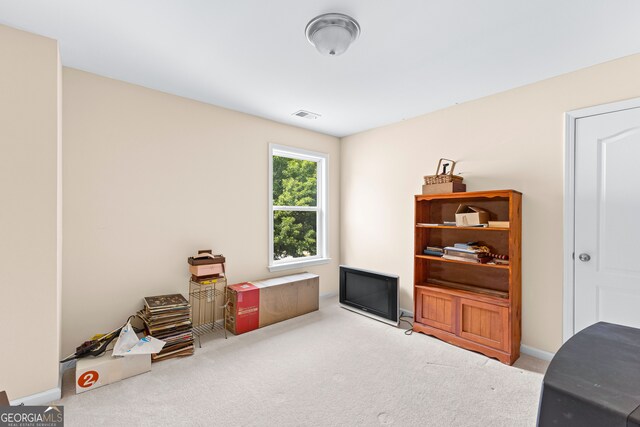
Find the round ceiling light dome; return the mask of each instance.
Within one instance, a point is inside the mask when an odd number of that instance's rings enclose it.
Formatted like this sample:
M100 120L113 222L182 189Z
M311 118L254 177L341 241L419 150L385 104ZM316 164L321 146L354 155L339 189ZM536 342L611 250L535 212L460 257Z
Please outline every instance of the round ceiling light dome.
M325 55L336 56L340 55L346 51L352 42L356 40L360 33L360 27L357 21L349 16L338 13L327 13L316 17L308 23L305 30L307 39L321 53Z

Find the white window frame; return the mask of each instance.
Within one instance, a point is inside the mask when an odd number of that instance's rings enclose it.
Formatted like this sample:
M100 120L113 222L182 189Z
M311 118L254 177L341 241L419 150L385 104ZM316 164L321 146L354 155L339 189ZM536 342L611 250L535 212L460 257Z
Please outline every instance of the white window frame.
M269 143L269 186L268 190L269 222L269 252L268 269L272 272L304 267L312 265L325 264L330 262L328 250L328 178L329 154L317 152L302 149ZM284 207L273 205L273 156L286 157L296 159L313 161L318 164L317 173L317 207L290 206ZM300 211L309 211L316 212L316 222L317 228L316 232L317 254L309 257L297 258L293 260L274 260L274 223L273 219L275 210Z

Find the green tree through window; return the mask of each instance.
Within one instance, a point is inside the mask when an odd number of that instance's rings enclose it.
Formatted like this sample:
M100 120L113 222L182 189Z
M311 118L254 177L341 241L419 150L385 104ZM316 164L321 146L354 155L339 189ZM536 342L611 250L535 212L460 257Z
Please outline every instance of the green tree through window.
M302 160L273 155L273 207L317 207L318 195L317 181L318 177L318 165L315 161ZM274 235L274 261L290 257L295 258L314 256L317 254L317 215L315 211L275 209L273 213Z

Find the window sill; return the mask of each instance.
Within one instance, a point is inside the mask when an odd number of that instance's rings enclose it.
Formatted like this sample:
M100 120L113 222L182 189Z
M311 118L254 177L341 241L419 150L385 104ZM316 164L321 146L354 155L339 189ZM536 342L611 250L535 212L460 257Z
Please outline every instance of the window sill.
M268 268L270 272L274 272L295 269L310 266L316 265L327 264L331 261L331 258L320 258L317 259L297 261L279 264L269 265Z

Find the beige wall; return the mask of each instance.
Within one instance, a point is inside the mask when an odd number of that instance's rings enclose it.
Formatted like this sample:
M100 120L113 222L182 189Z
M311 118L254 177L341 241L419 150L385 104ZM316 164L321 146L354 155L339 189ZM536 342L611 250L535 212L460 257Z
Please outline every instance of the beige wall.
M275 276L267 271L267 146L271 142L330 153L330 264L306 269L321 275L321 293L336 292L338 263L400 274L402 286L401 305L411 310L413 194L420 192L421 176L432 173L439 156L457 158L470 190L514 188L524 192L523 269L523 344L554 352L562 341L562 241L563 113L573 109L640 96L640 55L625 58L353 136L338 139L71 69L60 70L56 41L0 26L0 55L4 63L0 81L0 184L2 191L0 258L0 341L12 344L0 353L0 386L14 399L57 387L59 354L65 355L90 336L116 327L139 308L144 295L187 291L185 258L196 249L210 247L228 256L228 273L233 282ZM60 169L60 76L63 80L64 166ZM61 255L61 170L64 178L64 247ZM62 350L59 343L60 291L62 295ZM59 285L62 261L64 288Z
M463 104L388 126L347 137L342 140L341 209L341 251L343 264L399 274L401 278L401 306L412 310L413 226L413 195L421 192L422 175L433 174L440 156L458 160L469 191L510 188L523 192L523 344L547 351L556 351L562 343L562 273L564 112L571 110L640 96L640 55L635 55Z
M56 388L58 384L58 361L60 340L59 307L60 218L58 214L59 180L59 85L60 71L57 42L0 25L0 166L0 237L0 373L0 390L6 390L11 400Z
M144 296L187 291L186 258L198 249L211 248L227 257L230 282L237 282L287 274L296 270L271 274L267 270L268 248L268 142L330 153L330 264L306 268L321 276L321 293L337 291L339 251L339 140L335 138L71 69L63 68L64 205L63 352L67 353L94 334L115 328L141 307Z

